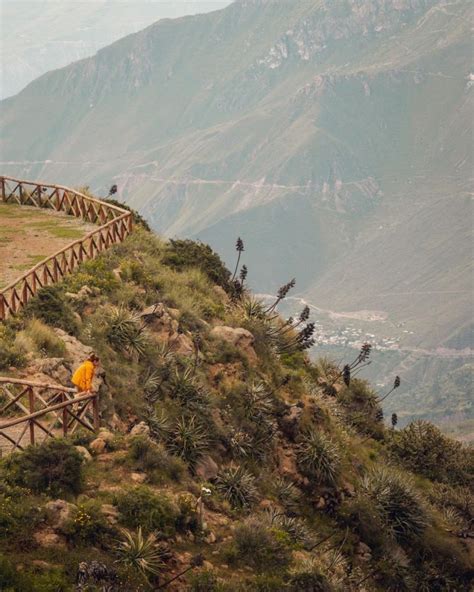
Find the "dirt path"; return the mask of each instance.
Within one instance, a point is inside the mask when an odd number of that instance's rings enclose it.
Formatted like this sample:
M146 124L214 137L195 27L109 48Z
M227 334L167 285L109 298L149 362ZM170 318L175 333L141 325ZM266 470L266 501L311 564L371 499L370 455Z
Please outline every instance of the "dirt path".
M32 207L0 203L0 288L4 287L26 271L48 256L53 254L73 241L79 239L97 227L91 224L85 223L71 216L49 210Z

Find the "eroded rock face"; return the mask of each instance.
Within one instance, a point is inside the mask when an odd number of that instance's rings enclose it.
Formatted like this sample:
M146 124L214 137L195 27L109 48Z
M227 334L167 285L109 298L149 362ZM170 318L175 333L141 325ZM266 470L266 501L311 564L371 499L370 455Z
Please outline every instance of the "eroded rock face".
M236 328L225 326L217 326L212 329L211 334L212 337L225 341L233 345L244 353L248 357L250 361L257 361L257 356L253 346L255 342L255 338L251 332L243 328Z

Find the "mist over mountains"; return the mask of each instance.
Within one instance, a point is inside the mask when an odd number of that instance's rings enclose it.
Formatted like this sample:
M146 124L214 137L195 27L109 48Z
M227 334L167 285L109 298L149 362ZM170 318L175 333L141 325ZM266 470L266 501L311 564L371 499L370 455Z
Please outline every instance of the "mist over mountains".
M27 178L39 178L76 186L87 184L104 196L112 182L118 185L120 198L139 210L160 234L198 238L209 243L230 262L236 236L244 237L251 287L267 294L295 275L299 297L313 305L329 335L321 346L346 348L372 334L390 356L377 375L380 379L393 370L404 370L411 383L403 405L409 409L415 393L423 391L423 414L472 413L463 388L444 406L432 397L448 371L465 375L472 352L471 192L472 144L471 3L466 1L412 0L298 0L239 0L223 10L156 23L99 51L96 55L40 77L21 93L1 103L0 152L4 173ZM345 336L341 332L349 322L355 331Z
M93 55L99 49L162 18L175 18L183 15L209 11L229 4L229 0L49 0L0 0L1 31L0 52L1 59L0 86L0 97L5 98L19 92L31 81L48 71L65 66L74 61Z

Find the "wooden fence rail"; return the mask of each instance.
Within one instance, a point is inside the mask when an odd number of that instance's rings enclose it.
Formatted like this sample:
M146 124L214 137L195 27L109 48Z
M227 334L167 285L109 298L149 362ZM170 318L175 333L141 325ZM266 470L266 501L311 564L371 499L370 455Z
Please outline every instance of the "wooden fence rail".
M93 432L98 430L100 423L98 393L77 393L75 389L43 383L39 383L5 377L0 377L0 394L3 405L0 409L0 439L4 439L12 445L10 453L18 449L23 450L25 435L28 443L34 445L37 440L38 432L41 438L72 435L79 425ZM11 416L7 416L7 411ZM0 450L5 447L0 446Z
M14 203L42 208L47 208L80 218L85 221L100 224L98 228L81 239L71 243L61 250L42 261L0 291L0 321L18 312L42 287L50 285L59 281L84 261L92 259L111 246L124 240L133 229L133 216L129 211L108 203L89 197L67 187L27 181L0 176L0 200L6 203Z

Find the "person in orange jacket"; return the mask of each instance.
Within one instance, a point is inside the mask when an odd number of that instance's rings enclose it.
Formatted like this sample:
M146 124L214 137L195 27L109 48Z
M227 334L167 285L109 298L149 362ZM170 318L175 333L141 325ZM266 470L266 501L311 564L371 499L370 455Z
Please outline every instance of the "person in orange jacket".
M97 355L91 354L84 363L80 365L73 375L71 380L78 390L78 392L90 392L92 389L92 384L96 369L99 364L99 359Z

